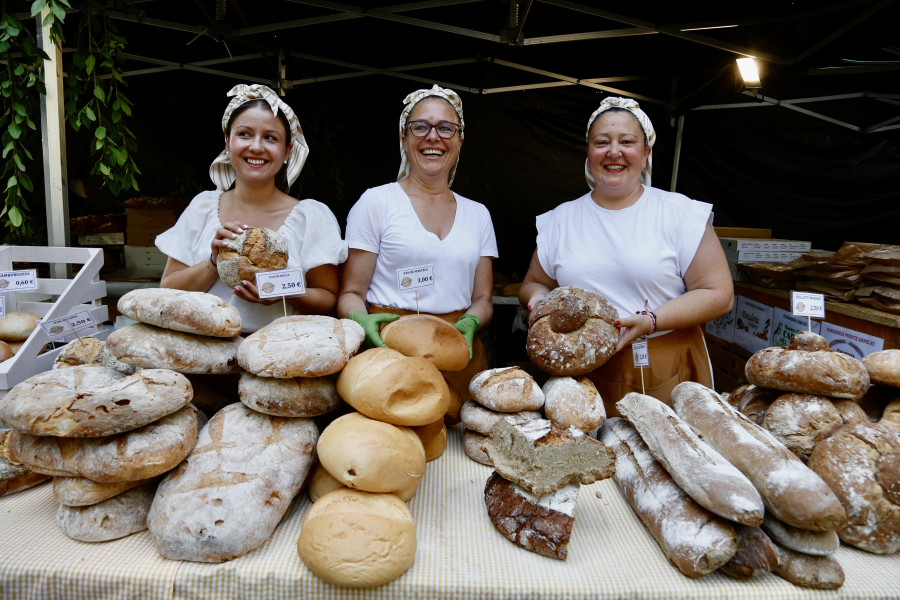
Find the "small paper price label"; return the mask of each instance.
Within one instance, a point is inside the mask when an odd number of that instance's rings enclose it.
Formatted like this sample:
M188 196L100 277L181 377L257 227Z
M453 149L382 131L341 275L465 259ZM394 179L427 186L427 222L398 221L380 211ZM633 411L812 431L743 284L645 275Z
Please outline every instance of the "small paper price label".
M81 311L81 312L58 318L47 321L41 321L40 325L46 332L49 336L59 336L74 332L95 325L95 321L88 311ZM58 338L59 341L63 341L63 338Z
M0 272L0 292L21 291L37 289L37 284L36 269Z
M649 359L648 346L646 341L641 341L632 343L633 360L634 360L634 368L645 367L649 367Z
M0 318L5 318L6 314L4 313L6 312L5 305L5 298L4 296L0 296Z
M306 293L303 269L299 268L287 269L273 271L261 272L256 274L256 286L261 299L266 298L301 295Z
M427 264L414 267L403 268L397 270L398 280L398 291L403 292L430 286L434 286L435 282L434 279L433 264Z
M825 318L824 295L822 294L792 291L791 294L792 314L796 316L804 316L812 318Z

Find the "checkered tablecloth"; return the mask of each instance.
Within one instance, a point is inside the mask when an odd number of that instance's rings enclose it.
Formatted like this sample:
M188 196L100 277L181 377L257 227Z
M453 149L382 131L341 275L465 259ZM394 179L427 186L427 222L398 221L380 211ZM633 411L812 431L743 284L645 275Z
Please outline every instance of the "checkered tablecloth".
M426 476L410 506L417 523L417 550L414 566L397 580L378 588L355 590L325 584L306 569L295 552L301 521L311 502L302 491L271 538L253 553L220 565L162 559L146 531L116 541L99 543L81 543L65 537L55 523L56 504L48 484L0 499L0 599L192 599L381 598L418 600L451 598L455 600L624 598L635 599L900 599L900 555L878 556L843 546L836 555L846 574L845 586L830 592L797 587L771 574L751 580L736 580L717 572L698 579L689 579L671 566L610 479L581 488L567 561L559 561L533 554L510 543L491 526L483 501L483 488L492 470L469 459L463 453L459 431L453 430L444 456L428 464Z

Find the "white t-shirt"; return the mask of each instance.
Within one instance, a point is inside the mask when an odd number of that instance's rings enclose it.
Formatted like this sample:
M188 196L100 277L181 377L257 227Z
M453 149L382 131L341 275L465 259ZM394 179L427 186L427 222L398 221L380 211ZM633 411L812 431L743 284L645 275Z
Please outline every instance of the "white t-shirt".
M315 267L327 264L337 265L346 260L347 248L342 238L337 220L327 206L315 200L307 199L298 202L278 230L288 245L288 268L302 268L304 273ZM174 226L156 237L155 244L164 254L189 266L208 260L211 250L210 244L221 224L219 218L219 202L222 191L203 191L193 198ZM267 306L246 301L234 295L229 287L218 278L208 292L221 298L238 308L242 316L242 327L244 332L253 332L277 318L284 316L284 305L280 302ZM289 302L287 308L288 314L296 314Z
M644 186L644 193L632 206L618 210L608 210L594 203L589 193L578 199L564 203L552 210L537 217L537 252L540 263L545 272L561 286L573 286L599 293L606 297L622 318L644 309L644 300L649 300L650 311L686 292L683 277L693 259L710 218L712 205L690 199L682 195Z
M484 256L496 258L498 254L496 239L489 212L483 205L455 194L456 212L452 228L443 240L422 225L407 195L398 183L394 182L366 190L348 214L346 235L349 247L377 253L376 265L366 297L367 301L378 305L409 310L417 310L416 292L418 296L418 310L425 313L440 314L468 308L471 304L475 272L480 258ZM400 292L398 270L425 265L432 265L434 285Z

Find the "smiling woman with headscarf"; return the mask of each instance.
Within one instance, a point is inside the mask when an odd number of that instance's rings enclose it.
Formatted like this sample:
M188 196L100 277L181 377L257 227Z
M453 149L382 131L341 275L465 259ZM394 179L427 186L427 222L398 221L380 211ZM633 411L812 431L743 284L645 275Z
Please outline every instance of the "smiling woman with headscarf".
M213 162L209 171L217 190L201 192L194 198L173 227L156 237L156 246L169 257L159 286L214 294L235 305L241 311L244 332L253 332L285 313L280 299L260 299L254 281L245 281L233 288L226 286L219 277L216 262L219 250L248 227L264 227L278 231L288 244L288 268L303 268L307 294L288 298L289 312L304 314L334 314L339 286L338 266L347 256L336 218L327 206L315 200L297 200L287 193L299 175L309 150L296 114L274 91L263 85L241 85L229 90L230 101L222 117L225 148Z
M487 368L484 352L476 333L479 328L487 325L492 316L492 258L497 258L497 244L490 216L484 205L458 195L451 190L463 142L465 126L461 99L454 91L436 86L418 90L406 96L399 124L401 166L396 182L369 189L363 193L348 215L346 235L350 253L343 269L337 316L347 316L364 326L369 346L384 346L379 334L379 325L409 312L421 312L440 316L451 322L467 338L472 354L469 367L448 377L448 382L465 394L470 372ZM402 274L413 270L431 278L426 286L402 286ZM454 385L457 379L465 384Z
M695 381L712 388L712 373L700 325L730 310L733 303L733 286L724 253L712 227L712 205L650 187L652 147L656 137L651 121L634 100L613 97L605 99L588 120L585 174L591 192L537 217L537 246L518 298L530 311L545 293L559 286L574 286L604 295L618 312L619 339L615 356L589 375L604 400L608 415L618 415L614 404L628 392L645 392L668 404L671 388L683 381ZM650 368L634 369L632 353L620 351L647 334Z

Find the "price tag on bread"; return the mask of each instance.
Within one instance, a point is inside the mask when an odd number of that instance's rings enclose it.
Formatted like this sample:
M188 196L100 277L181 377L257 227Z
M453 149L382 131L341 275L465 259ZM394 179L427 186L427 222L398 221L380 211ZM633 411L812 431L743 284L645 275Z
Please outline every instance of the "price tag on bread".
M0 292L17 291L23 291L37 289L36 269L30 269L28 270L23 270L0 272Z
M806 316L812 318L825 318L824 298L823 294L792 291L791 298L792 314L796 316Z
M633 359L635 368L649 367L649 357L647 341L645 339L644 341L636 342L632 344Z
M95 321L88 311L80 311L80 312L55 319L39 322L40 326L51 336L57 336L75 332L96 325Z
M407 291L414 290L425 287L434 286L435 284L433 264L426 264L413 267L402 268L397 270L398 285L398 289L401 293Z
M296 268L294 269L285 269L273 271L258 272L255 276L259 299L287 296L305 295L306 291L305 286L304 274L302 268Z

